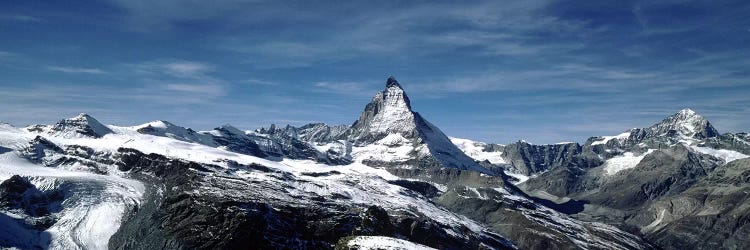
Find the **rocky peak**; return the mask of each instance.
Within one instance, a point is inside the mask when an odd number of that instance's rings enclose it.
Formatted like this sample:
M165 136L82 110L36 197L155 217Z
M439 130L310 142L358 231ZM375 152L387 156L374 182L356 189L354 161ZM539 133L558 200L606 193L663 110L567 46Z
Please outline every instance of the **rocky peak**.
M654 136L661 136L665 135L672 136L679 136L698 139L702 139L719 136L719 132L714 128L708 120L693 110L685 108L668 117L659 123L648 128L650 134Z
M374 96L371 102L367 105L357 121L352 126L352 138L357 141L370 142L378 140L390 134L400 134L407 138L411 138L417 135L416 129L415 116L411 109L409 98L398 82L391 76L386 82L385 89Z
M266 134L272 136L280 136L293 138L297 138L297 128L293 126L289 125L283 126L285 127L278 126L275 124L271 124L268 129L263 127L255 131L261 134Z
M114 132L91 116L85 113L81 113L76 117L65 119L55 124L49 132L54 135L68 138L75 137L91 137L98 138L110 133Z
M386 102L386 106L390 106L402 109L403 108L411 110L410 102L408 97L403 89L396 79L392 76L387 79L386 88L383 93L384 97L383 97Z
M393 86L401 88L400 84L398 82L395 78L394 76L390 76L387 80L386 84L386 88Z

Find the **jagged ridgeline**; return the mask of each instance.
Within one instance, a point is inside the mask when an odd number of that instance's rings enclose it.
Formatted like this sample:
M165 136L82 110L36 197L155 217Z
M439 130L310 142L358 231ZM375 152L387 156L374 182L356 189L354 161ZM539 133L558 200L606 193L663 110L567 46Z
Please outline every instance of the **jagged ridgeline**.
M684 110L649 128L629 130L619 136L593 137L583 145L576 143L536 145L521 141L507 145L484 143L449 137L414 110L403 86L391 76L352 124L330 126L319 122L301 126L275 125L246 132L227 124L208 131L198 131L161 120L135 126L104 125L86 113L51 125L36 125L20 128L0 123L0 247L27 249L379 249L430 249L623 249L748 248L747 203L749 143L747 134L719 134L706 119L691 110Z

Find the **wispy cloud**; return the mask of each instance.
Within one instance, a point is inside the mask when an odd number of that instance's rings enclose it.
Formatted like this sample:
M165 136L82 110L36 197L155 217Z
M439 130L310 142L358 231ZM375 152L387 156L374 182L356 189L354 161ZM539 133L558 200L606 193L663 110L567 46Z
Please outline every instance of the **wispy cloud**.
M195 94L213 96L219 96L225 93L223 85L213 84L196 84L174 83L169 83L163 86L166 90L170 90Z
M0 20L12 21L21 22L38 22L42 21L42 19L34 16L17 14L0 14Z
M107 73L107 72L101 69L95 68L81 68L77 67L55 66L50 66L46 69L53 71L72 74L103 74Z
M167 73L175 76L180 77L192 78L202 76L209 72L213 70L213 67L203 63L187 61L178 61L164 64L163 66Z
M273 81L264 80L258 79L247 79L239 81L240 83L256 85L265 85L270 86L279 85L279 82Z
M361 94L366 90L370 89L368 85L372 86L373 85L363 82L333 82L325 81L323 82L318 82L314 83L314 86L321 89L332 92L346 94L352 94L356 95Z
M153 61L150 61L132 64L127 64L134 72L145 75L158 75L175 77L180 78L189 78L194 79L209 78L208 73L213 72L215 67L206 63L183 60L157 60Z
M205 102L227 94L226 81L217 77L213 74L218 68L213 65L201 62L185 60L165 60L155 60L125 65L126 71L125 73L139 78L141 83L161 89L166 93L176 96L182 97L193 102Z

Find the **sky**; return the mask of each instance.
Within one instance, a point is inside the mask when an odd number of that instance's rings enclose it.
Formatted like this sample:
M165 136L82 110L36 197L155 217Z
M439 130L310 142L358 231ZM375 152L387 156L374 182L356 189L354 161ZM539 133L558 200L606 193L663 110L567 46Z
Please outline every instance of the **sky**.
M612 135L634 127L646 127L683 108L692 108L709 119L720 132L750 132L750 1L609 1L368 1L160 0L56 1L0 0L0 121L20 126L53 122L85 111L105 124L134 125L160 119L198 130L207 130L227 123L246 130L274 124L300 125L312 122L351 124L376 92L382 90L389 75L395 76L409 95L413 109L451 136L504 144L523 139L533 143L582 142L591 136Z

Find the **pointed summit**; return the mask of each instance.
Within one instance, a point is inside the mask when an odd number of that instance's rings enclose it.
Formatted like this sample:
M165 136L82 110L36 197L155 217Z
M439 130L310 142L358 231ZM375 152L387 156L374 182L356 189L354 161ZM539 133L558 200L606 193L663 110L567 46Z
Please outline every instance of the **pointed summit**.
M386 89L377 93L361 114L358 120L354 122L347 133L348 138L355 146L370 148L384 148L400 147L397 151L389 150L370 152L374 158L388 159L390 165L402 165L403 154L413 155L426 162L435 162L444 167L471 170L489 174L493 174L493 172L479 165L457 148L440 129L429 122L411 108L409 98L394 77L390 77L386 82Z
M91 137L98 138L110 133L113 133L113 131L86 113L81 113L75 117L62 120L53 126L49 132L50 134L67 138L84 137Z
M693 116L697 115L700 116L698 113L693 110L689 108L685 108L681 110L676 114L688 116Z
M386 89L383 91L384 99L387 103L386 105L396 106L400 107L404 107L410 111L411 111L410 100L401 86L393 76L388 78L386 85Z
M702 139L719 136L719 132L715 129L707 119L691 109L685 108L661 121L661 122L648 128L653 135L672 135L697 139Z
M376 93L371 102L367 105L357 121L352 126L353 136L359 141L372 141L381 139L390 134L401 134L407 138L416 136L415 116L411 109L409 98L394 77L389 77L386 83L386 88L381 92Z
M398 82L395 78L394 76L390 76L387 80L386 85L386 89L391 87L395 87L402 88Z

